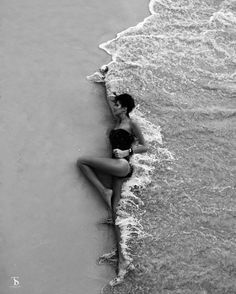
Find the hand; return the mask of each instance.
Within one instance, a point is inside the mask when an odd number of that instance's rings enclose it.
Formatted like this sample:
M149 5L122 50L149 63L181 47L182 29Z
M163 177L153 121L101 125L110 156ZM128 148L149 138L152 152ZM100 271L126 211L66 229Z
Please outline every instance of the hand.
M127 151L128 150L113 149L113 154L114 154L116 158L123 158L127 156L128 156Z

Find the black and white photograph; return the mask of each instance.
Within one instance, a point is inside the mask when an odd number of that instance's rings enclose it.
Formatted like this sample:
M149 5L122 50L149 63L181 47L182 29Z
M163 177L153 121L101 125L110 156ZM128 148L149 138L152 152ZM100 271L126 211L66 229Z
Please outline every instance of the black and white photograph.
M0 294L236 294L236 0L1 0L0 5L1 30L0 35L1 80L0 93Z

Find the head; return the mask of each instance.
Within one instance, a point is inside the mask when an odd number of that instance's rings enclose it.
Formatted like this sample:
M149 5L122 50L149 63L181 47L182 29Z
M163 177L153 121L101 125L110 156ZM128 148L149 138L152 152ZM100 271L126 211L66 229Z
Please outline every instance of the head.
M124 93L126 94L116 95L114 92L115 96L113 110L114 108L114 114L119 116L119 115L124 113L125 114L129 117L129 113L134 109L135 105L135 103L133 97L128 94Z

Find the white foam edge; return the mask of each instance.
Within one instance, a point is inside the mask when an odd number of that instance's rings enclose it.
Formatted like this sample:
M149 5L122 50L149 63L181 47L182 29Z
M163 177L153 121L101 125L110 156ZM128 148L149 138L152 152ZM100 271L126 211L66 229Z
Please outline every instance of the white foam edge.
M145 187L151 181L151 177L149 173L149 175L143 176L142 179L138 178L132 178L123 185L122 194L122 198L117 208L117 214L116 225L119 226L121 233L121 240L120 242L121 248L124 258L131 261L132 257L130 253L130 248L128 243L131 238L136 235L138 239L149 235L144 232L142 227L137 219L129 215L125 210L126 205L132 205L138 209L140 205L144 204L135 194L130 191L130 188L135 186L135 185L141 188ZM161 146L162 142L161 130L160 126L156 126L150 122L145 119L144 115L141 111L136 108L133 114L134 118L137 119L138 123L146 129L145 137L147 141L158 142ZM149 1L149 10L151 14L147 17L141 22L136 25L129 28L117 34L116 38L113 39L99 45L99 48L102 49L110 55L112 56L112 60L107 66L116 61L116 54L111 54L107 48L106 50L106 46L113 41L119 38L128 31L139 28L145 23L147 19L151 17L155 13L152 9L153 0ZM87 76L87 79L94 82L105 82L105 84L110 84L112 81L107 82L104 76L99 72L95 72L93 75ZM158 160L155 156L146 154L140 154L136 156L137 166L139 160L151 162ZM139 199L139 205L135 204L136 203L129 198ZM150 170L150 166L148 166L142 170ZM144 164L138 165L144 167Z
M149 9L150 15L145 18L144 19L144 20L140 22L136 25L129 27L129 28L118 33L114 39L110 40L99 45L99 48L105 51L110 55L112 55L112 59L112 61L116 61L116 54L113 54L113 56L111 53L106 47L112 42L116 40L122 36L124 34L136 28L140 28L146 21L149 18L154 14L155 14L154 10L152 9L153 3L155 1L151 0L148 5Z
M116 225L119 226L121 234L121 239L120 244L122 252L122 253L125 259L131 261L133 260L131 249L129 245L129 241L135 236L136 238L141 239L146 237L150 235L146 233L145 233L142 226L137 220L137 219L132 216L126 217L122 216L118 216L116 220Z

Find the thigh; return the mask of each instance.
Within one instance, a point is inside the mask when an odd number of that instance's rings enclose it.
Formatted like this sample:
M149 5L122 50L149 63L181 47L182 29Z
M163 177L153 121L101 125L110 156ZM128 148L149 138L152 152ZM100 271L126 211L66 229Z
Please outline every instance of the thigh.
M127 161L124 159L103 158L99 157L95 157L87 158L89 157L84 157L79 160L81 164L83 164L87 165L97 170L101 171L110 175L120 177L124 176L128 173L129 169L129 165Z

